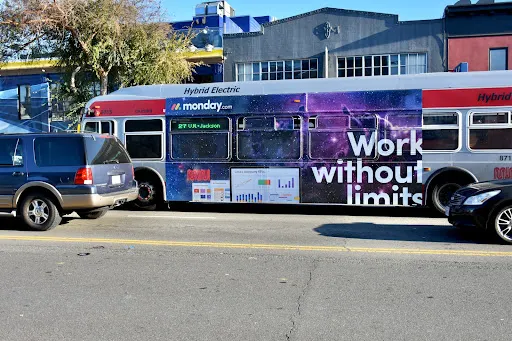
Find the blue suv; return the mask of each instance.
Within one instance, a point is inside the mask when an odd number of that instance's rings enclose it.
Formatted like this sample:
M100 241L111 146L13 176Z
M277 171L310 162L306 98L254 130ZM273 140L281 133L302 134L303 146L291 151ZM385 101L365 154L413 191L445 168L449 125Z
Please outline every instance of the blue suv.
M101 217L111 208L135 200L138 196L138 190L130 157L117 138L109 135L56 133L52 134L36 134L0 135L0 212L11 213L17 216L30 228L42 231L52 229L61 223L61 216L75 212L83 219L96 219Z

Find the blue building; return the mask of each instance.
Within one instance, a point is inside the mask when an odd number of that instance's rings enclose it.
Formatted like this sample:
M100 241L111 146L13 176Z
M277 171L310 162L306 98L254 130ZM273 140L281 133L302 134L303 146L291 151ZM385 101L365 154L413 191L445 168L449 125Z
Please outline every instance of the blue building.
M0 69L0 133L27 132L52 131L64 130L70 128L70 122L65 121L65 103L58 102L54 97L51 90L60 80L60 74L55 65L55 61L50 59L40 59L42 60L18 61L12 61Z
M257 32L261 31L261 25L268 23L275 20L275 18L268 16L253 17L248 15L240 16L236 16L234 8L229 5L227 1L212 1L198 4L195 9L195 15L192 20L182 21L172 23L174 30L185 32L191 30L196 34L190 47L189 60L202 62L206 65L196 68L193 83L199 83L222 82L224 73L223 40L225 34Z
M14 132L49 131L67 130L71 128L70 122L66 121L64 116L67 104L55 98L55 87L59 84L61 77L60 71L56 66L56 61L50 58L31 59L21 55L0 68L0 133ZM196 34L186 58L192 61L202 61L204 65L197 67L194 74L193 83L200 83L223 82L223 64L224 60L223 45L223 35L231 33L258 32L263 24L271 22L274 18L267 16L260 17L242 16L235 16L235 10L225 1L203 2L196 6L194 16L189 20L171 23L172 27L179 32L187 32L191 29ZM96 95L91 91L91 97Z

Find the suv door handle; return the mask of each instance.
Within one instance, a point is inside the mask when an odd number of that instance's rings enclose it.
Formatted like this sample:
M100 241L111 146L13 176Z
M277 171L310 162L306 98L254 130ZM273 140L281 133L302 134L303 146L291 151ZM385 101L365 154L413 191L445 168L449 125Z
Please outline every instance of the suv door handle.
M24 176L25 173L21 172L14 172L13 171L12 176Z

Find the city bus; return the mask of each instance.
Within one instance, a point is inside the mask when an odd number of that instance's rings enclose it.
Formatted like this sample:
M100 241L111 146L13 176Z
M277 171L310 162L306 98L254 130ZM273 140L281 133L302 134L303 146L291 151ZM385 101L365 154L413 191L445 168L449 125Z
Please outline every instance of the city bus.
M322 204L388 206L429 206L443 213L455 190L467 184L486 180L512 178L512 71L494 71L490 72L446 73L343 79L338 78L173 85L151 85L126 88L88 101L82 122L83 130L115 135L124 143L135 164L135 176L139 183L139 197L135 203L140 209L153 210L163 203L182 202L227 203Z

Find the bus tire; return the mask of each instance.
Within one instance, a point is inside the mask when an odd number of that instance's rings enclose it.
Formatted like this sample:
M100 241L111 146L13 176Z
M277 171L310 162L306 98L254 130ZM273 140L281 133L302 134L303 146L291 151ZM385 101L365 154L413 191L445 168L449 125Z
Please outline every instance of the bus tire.
M448 181L438 182L434 185L430 195L432 205L435 210L444 215L446 206L448 205L451 197L455 192L455 191L466 185L454 180L446 179Z
M160 182L160 181L156 175L150 172L146 171L143 171L136 173L135 177L138 183L139 187L139 195L137 199L131 203L135 209L147 211L155 211L163 206L163 187Z

